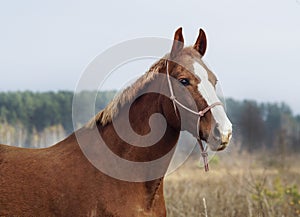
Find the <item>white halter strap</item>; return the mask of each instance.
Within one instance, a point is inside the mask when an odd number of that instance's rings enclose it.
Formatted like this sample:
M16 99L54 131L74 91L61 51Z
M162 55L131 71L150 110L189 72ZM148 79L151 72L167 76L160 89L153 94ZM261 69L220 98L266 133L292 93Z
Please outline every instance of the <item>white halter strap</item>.
M208 165L208 161L207 159L208 155L207 151L208 147L206 146L204 147L201 141L201 139L199 134L200 128L199 130L201 117L202 117L210 110L216 106L222 106L224 105L220 102L216 102L197 112L187 107L181 103L177 100L174 93L172 84L170 78L169 69L169 65L167 59L166 62L166 69L167 79L171 96L170 97L173 103L175 113L178 118L178 116L176 104L178 105L189 112L194 114L198 116L197 127L197 131L196 136L197 134L197 140L200 145L201 150L201 154L203 158L204 161L205 171L207 171L209 170Z

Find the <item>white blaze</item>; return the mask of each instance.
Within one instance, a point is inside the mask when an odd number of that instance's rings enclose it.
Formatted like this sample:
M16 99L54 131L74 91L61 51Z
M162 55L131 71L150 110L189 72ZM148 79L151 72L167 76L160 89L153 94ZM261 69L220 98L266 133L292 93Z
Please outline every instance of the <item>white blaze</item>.
M206 101L208 105L211 105L216 102L220 102L220 100L217 95L214 87L211 82L210 82L208 77L208 73L205 69L200 63L196 62L193 65L195 74L201 79L200 83L198 85L198 89L199 91ZM221 132L222 136L226 136L230 133L232 132L232 125L226 114L224 109L223 106L216 106L211 109L211 111L213 116L216 122L219 126L220 134Z

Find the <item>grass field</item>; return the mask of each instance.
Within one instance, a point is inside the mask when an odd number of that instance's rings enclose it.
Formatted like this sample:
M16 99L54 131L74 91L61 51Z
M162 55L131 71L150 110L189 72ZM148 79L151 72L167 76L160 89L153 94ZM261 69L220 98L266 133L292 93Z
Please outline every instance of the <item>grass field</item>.
M210 163L210 171L205 174L204 169L199 166L199 157L192 157L182 166L177 170L166 177L165 184L165 196L167 207L168 217L175 217L255 217L287 217L300 216L300 155L295 154L283 156L259 154L253 154L225 152L217 154Z

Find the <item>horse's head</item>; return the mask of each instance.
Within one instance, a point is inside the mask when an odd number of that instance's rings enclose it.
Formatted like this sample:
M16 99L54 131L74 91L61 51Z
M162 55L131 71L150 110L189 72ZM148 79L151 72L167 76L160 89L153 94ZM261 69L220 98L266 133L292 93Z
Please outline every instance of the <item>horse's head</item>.
M175 33L172 49L167 62L167 75L171 78L168 82L171 90L171 99L173 102L173 106L169 105L169 109L181 110L180 114L181 118L181 128L190 132L195 136L207 142L212 150L223 150L229 144L232 134L232 125L226 114L224 109L217 95L216 90L217 79L215 75L205 64L202 59L206 51L207 42L205 33L201 28L199 35L194 46L184 48L184 41L181 27ZM188 92L190 97L182 96L180 88ZM179 82L174 81L175 78Z

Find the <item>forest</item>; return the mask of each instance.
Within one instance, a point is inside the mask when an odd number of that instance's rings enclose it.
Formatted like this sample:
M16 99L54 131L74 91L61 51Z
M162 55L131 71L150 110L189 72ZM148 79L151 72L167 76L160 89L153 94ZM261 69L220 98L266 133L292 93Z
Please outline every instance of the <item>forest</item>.
M48 146L62 139L73 131L72 114L72 106L73 92L69 91L45 92L18 91L16 92L0 92L0 143L18 146L35 148ZM300 115L294 115L289 106L284 103L261 103L251 100L245 100L241 101L230 98L226 100L226 109L229 117L233 124L234 131L234 142L239 145L239 149L253 152L263 149L282 151L300 151ZM103 109L116 93L116 91L105 91L97 94L95 106L96 111ZM80 93L80 102L83 106L92 93L92 92L85 91ZM81 125L87 120L82 120Z
M72 108L73 92L69 91L47 92L37 92L26 91L22 92L4 92L0 93L0 143L23 147L39 148L49 146L64 138L67 135L74 131L72 119ZM104 108L107 103L112 99L116 92L117 91L105 91L97 94L95 105L95 110L99 111ZM80 104L84 105L95 92L84 91L79 93ZM77 127L85 123L88 120L82 119L81 123L77 123ZM82 106L83 110L86 107Z

